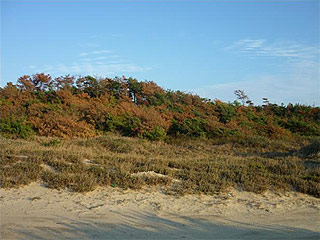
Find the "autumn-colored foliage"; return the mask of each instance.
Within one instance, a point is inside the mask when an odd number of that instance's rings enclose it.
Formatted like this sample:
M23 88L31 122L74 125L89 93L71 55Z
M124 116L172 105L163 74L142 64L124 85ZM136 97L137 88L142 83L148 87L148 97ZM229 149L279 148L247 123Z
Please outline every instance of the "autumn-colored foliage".
M177 136L184 135L192 137L214 138L221 136L237 136L258 135L273 138L279 138L297 135L310 136L320 136L320 108L301 105L277 105L268 103L262 106L254 106L251 101L245 105L247 97L244 93L240 96L242 102L225 103L218 100L214 101L184 92L165 90L153 82L141 82L133 78L97 78L90 76L76 78L69 75L58 77L54 79L48 74L41 73L30 76L23 76L19 78L16 85L9 83L0 90L1 122L0 120L1 132L6 135L26 138L33 134L66 138L71 137L90 137L108 131L115 131L127 136L143 137L152 140L160 140L170 136Z

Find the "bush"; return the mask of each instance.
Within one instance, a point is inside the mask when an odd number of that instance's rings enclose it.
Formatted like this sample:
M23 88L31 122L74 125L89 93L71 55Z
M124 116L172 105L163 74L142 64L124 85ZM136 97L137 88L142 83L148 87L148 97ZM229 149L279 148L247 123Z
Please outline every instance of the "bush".
M166 133L164 129L163 128L159 126L155 126L152 131L146 132L144 132L143 137L152 141L157 141L162 140L166 137Z
M296 133L300 135L309 136L320 136L320 129L319 125L309 123L305 121L295 119L291 119L286 122L283 122L282 124L285 128L290 130L291 132Z
M254 113L250 111L248 111L246 115L248 120L250 120L262 126L267 125L268 121L267 122L267 117L263 115L261 116L257 115Z
M233 137L231 136L240 137L242 135L240 131L237 129L229 129L225 127L220 127L218 128L212 129L210 132L210 136L213 137Z
M192 119L187 119L183 122L178 122L176 119L172 120L172 123L169 129L169 134L176 136L179 135L185 135L197 137L204 136L206 136L206 129L207 125L205 120L201 118L194 118Z
M30 120L33 124L37 132L41 136L48 136L64 138L75 137L91 137L95 135L95 132L93 126L89 124L84 121L80 121L76 116L70 116L68 117L59 113L54 111L47 112L49 113L44 114L42 118L32 117Z
M12 135L16 137L25 138L23 139L27 138L33 134L34 132L31 125L27 124L25 120L21 119L16 120L14 119L8 118L10 119L2 119L1 117L0 122L0 129L1 133L6 133L4 134Z
M122 135L127 136L138 136L140 132L141 128L141 122L139 118L137 117L130 116L126 114L121 116L114 116L110 114L109 113L106 117L106 121L103 125L103 130L106 131L115 131L115 130L121 133Z
M110 114L107 114L105 118L106 119L104 123L103 124L103 130L106 131L113 131L122 127L123 125L122 118L117 116L114 116Z
M235 111L235 107L233 105L229 104L221 103L219 102L217 106L218 106L219 117L219 121L223 123L227 123L231 121L232 117L235 116L236 112Z

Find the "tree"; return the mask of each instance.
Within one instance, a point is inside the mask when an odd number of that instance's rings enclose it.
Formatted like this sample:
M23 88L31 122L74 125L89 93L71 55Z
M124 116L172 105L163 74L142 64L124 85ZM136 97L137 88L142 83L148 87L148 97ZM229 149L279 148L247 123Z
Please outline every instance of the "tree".
M138 101L137 96L140 95L141 95L142 86L141 82L140 82L136 79L134 79L130 77L127 81L128 84L129 94L130 97L135 104L138 104Z
M95 78L91 76L85 76L87 77L82 77L77 79L76 84L78 88L79 89L84 92L88 94L89 96L93 98L101 96L100 95L100 90L99 81Z
M261 106L265 107L270 105L270 103L268 99L269 98L262 98L263 100L263 105Z
M18 81L17 87L21 90L23 91L26 90L33 92L37 91L37 92L49 90L53 87L52 86L53 82L51 77L50 74L39 73L32 75L32 77L28 76L30 75L25 75L19 78Z
M50 90L52 87L53 82L51 77L50 74L39 73L32 75L32 82L33 82L35 87L37 91L43 91Z
M74 83L75 78L74 76L66 75L67 76L62 76L55 78L54 83L54 87L55 85L56 89L69 89Z
M17 85L18 88L23 91L27 90L28 91L34 91L35 89L34 83L33 82L30 76L29 75L25 75L23 76L18 78Z
M235 90L234 93L237 97L237 99L241 101L241 102L244 107L245 103L246 103L251 106L252 105L254 104L252 102L243 90Z

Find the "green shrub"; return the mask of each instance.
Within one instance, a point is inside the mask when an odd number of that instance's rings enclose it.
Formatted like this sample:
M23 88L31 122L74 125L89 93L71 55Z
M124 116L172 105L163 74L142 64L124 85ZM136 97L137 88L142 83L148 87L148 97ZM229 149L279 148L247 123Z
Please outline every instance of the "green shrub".
M219 117L219 121L223 123L229 123L227 122L231 121L232 117L234 117L236 113L235 111L235 107L232 105L230 104L220 103L216 106L218 106Z
M185 135L197 137L204 136L206 136L206 129L207 125L205 120L201 118L194 118L192 119L187 119L183 122L178 122L176 119L172 120L172 123L169 129L169 134L176 136L179 135Z
M162 93L156 92L155 91L154 96L149 96L148 95L147 100L149 104L149 105L158 106L159 106L165 102L165 98L164 95L160 94Z
M289 120L280 124L284 126L284 127L294 133L305 136L320 136L320 129L319 125L306 122L306 121L295 119L291 119Z
M247 119L252 121L260 125L266 125L268 123L267 118L267 117L262 115L262 116L257 115L254 113L250 111L248 111L246 115L247 115Z
M183 110L178 105L170 103L167 107L171 112L183 113Z
M23 138L27 138L33 134L34 132L31 126L27 124L25 120L21 119L16 120L14 119L2 119L1 117L0 122L0 132L5 134L17 137Z
M117 129L118 128L123 125L122 118L117 116L114 116L110 114L107 114L105 118L105 122L103 124L103 130L106 131L113 131Z
M109 113L106 117L105 123L103 125L103 130L106 131L115 131L115 130L121 133L122 135L127 136L138 136L140 132L141 126L141 122L139 118L138 117L134 117L126 114L121 116L114 116L110 114Z
M162 140L166 137L166 133L164 129L163 128L159 126L155 126L152 131L146 132L144 132L143 137L152 141L157 141Z
M230 129L223 127L218 127L220 128L216 128L212 130L211 129L209 136L214 137L232 137L232 136L236 137L240 137L242 135L240 131L237 129Z

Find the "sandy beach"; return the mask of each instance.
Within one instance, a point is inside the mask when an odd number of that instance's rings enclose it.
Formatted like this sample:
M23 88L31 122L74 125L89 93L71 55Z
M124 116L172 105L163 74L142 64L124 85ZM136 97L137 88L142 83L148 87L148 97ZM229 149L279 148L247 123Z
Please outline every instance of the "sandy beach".
M1 190L1 239L319 239L320 213L320 199L294 192L280 194L269 192L262 194L256 194L232 189L226 193L213 196L199 195L188 195L181 197L172 196L164 194L161 188L143 189L138 191L113 188L100 188L85 194L69 192L65 190L54 190L46 188L39 183L34 183L18 189Z

